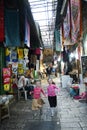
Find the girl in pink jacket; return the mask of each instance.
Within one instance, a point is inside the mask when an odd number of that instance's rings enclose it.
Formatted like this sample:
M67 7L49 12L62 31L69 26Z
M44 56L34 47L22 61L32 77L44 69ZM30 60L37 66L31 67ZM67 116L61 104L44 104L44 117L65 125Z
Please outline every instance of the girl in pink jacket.
M44 102L41 97L41 92L45 97L45 94L42 88L41 89L41 85L40 81L36 81L36 85L34 89L31 93L33 93L32 107L32 110L37 110L42 107L42 106L44 103Z
M57 105L57 101L56 90L60 90L59 89L52 80L51 77L49 80L48 78L48 82L49 84L47 88L48 100L51 110L51 116L55 115L54 114L54 109Z

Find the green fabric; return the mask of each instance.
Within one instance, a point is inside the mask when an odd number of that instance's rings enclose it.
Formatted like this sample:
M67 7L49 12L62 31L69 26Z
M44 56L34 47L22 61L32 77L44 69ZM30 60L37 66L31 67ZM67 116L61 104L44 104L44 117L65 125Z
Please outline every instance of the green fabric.
M5 66L5 49L2 47L0 47L0 94L4 94L5 92L3 88L3 84L2 75L2 70Z
M35 69L34 74L34 79L38 79L39 78L38 73Z

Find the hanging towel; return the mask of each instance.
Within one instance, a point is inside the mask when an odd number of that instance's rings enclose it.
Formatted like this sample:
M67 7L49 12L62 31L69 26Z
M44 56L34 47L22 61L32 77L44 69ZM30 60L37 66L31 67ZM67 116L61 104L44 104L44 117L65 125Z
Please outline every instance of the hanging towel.
M4 4L3 0L0 0L0 42L3 42L4 40L5 35L4 34Z
M17 10L7 10L6 8L5 13L5 34L6 38L5 36L6 40L5 38L6 41L5 42L6 46L13 47L13 46L16 47L20 46L20 40L19 25L19 11Z

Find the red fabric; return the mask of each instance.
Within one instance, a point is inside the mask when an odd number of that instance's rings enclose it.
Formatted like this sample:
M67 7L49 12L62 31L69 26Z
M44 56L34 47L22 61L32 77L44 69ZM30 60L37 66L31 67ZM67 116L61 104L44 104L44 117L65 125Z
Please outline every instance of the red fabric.
M40 48L36 48L35 53L35 54L39 55L37 54L40 54Z
M0 42L3 42L4 40L5 35L4 34L4 5L3 0L1 0L0 3Z
M74 89L78 89L80 87L76 86L73 86Z

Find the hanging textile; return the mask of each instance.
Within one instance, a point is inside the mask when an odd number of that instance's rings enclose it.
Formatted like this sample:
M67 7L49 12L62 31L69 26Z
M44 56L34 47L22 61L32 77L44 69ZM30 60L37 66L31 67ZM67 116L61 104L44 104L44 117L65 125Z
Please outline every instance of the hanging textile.
M60 34L60 30L55 29L55 33L54 31L55 35L55 47L56 51L61 51L61 43Z
M3 42L5 37L4 30L4 4L3 0L0 0L0 42Z
M24 48L24 58L28 58L28 55L29 49Z
M69 38L70 36L70 10L69 3L68 1L67 13L63 23L63 30L64 38Z
M58 30L62 25L63 22L66 15L67 10L67 6L68 0L58 0L57 4L58 2L57 7L57 12L55 25Z
M27 20L27 17L25 20L25 39L24 43L29 47L30 47L30 26Z
M11 49L11 52L10 57L12 62L17 62L18 61L17 54L17 50L15 49Z
M23 59L24 55L23 54L23 49L19 48L17 50L18 54L18 58L19 60Z
M42 54L41 53L40 48L36 48L35 50L35 54L38 55Z
M63 62L69 62L69 50L67 50L64 46L63 50L62 55L63 53Z
M6 40L6 43L5 41L6 46L14 47L13 46L15 47L20 46L20 42L19 29L19 11L17 10L7 10L6 8L5 13L5 34L6 38L5 36Z
M7 47L6 50L6 61L10 62L8 61L10 61L10 51Z
M72 43L76 43L78 39L80 36L80 0L71 0L71 28L72 26L71 33L71 37Z
M12 9L18 9L18 0L4 0L5 2L5 8Z

